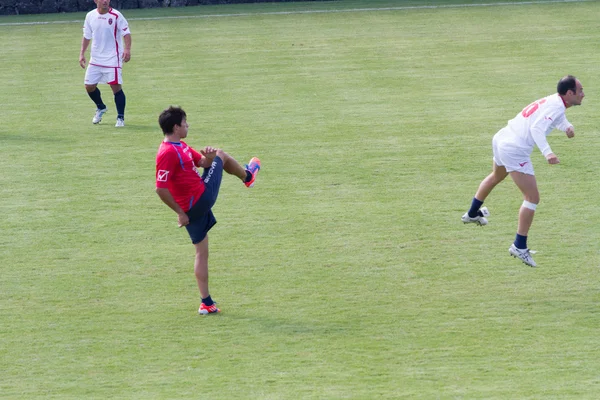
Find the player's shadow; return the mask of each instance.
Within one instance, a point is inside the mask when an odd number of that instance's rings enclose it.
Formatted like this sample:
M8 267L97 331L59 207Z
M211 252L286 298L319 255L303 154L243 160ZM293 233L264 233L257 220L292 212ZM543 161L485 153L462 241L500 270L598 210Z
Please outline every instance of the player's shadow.
M109 127L114 130L113 134L119 134L142 133L146 133L153 132L161 134L160 129L153 125L146 125L128 124L126 121L126 126L117 128L113 126Z

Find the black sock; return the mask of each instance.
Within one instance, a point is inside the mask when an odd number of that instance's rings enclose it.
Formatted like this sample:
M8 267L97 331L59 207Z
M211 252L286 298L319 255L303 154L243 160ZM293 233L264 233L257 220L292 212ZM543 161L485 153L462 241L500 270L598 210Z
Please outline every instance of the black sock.
M122 89L120 91L114 94L114 98L117 110L117 118L124 119L124 115L126 103L126 98Z
M252 173L248 170L246 170L246 177L244 181L244 183L250 182L252 178Z
M468 212L468 216L472 218L476 217L477 215L482 216L484 215L480 214L479 213L479 209L483 203L484 202L479 200L474 197L472 201L472 203L471 207Z
M516 247L519 249L526 249L527 247L527 236L525 236L519 235L517 232L516 237L516 238L514 242L515 247Z
M207 298L203 299L202 298L202 303L206 305L206 306L210 306L214 304L214 302L211 297L210 294Z
M101 97L101 93L99 89L97 88L92 92L88 92L89 96L96 105L98 109L104 109L107 107L106 106L103 102Z

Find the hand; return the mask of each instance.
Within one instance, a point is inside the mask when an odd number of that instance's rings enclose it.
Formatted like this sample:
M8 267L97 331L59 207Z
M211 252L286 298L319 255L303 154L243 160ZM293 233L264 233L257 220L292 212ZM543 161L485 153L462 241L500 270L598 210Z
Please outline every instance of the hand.
M568 129L567 127L566 134L568 138L573 138L575 134L574 131L574 129L571 125Z
M182 214L178 214L178 226L181 227L185 226L189 224L189 217L184 213L180 213Z
M558 158L554 153L551 153L547 155L546 158L549 164L557 164L560 162Z
M80 55L79 59L79 63L82 68L85 69L86 67L86 59L84 55Z
M128 62L130 60L131 56L130 51L129 49L125 49L123 52L123 54L122 58L124 62Z
M208 146L201 150L200 153L211 162L213 161L217 154L218 149L214 148L210 146Z

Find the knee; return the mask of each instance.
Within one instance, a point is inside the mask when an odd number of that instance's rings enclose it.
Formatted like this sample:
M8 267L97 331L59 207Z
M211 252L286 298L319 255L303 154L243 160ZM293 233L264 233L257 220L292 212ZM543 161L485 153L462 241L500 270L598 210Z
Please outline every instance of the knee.
M539 193L533 193L524 196L524 204L527 203L535 205L539 204L540 200L540 198Z
M94 92L96 90L97 86L98 85L85 85L85 88L88 93Z
M540 200L540 196L539 193L533 193L525 196L525 200L531 203L535 204L539 204Z
M113 92L113 94L116 94L122 90L122 86L119 84L114 84L116 85L111 85L111 88Z
M207 260L208 258L209 253L208 248L207 248L203 246L197 246L196 248L195 257L198 262L201 262Z
M217 155L224 163L229 157L229 155L227 153L220 149L218 149L217 151Z

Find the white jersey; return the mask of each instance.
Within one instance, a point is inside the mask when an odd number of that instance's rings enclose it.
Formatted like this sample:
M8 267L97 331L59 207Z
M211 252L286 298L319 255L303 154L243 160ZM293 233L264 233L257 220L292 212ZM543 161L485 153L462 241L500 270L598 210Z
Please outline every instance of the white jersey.
M110 7L106 14L100 14L96 9L89 12L86 16L83 28L83 35L85 39L92 40L90 64L102 67L121 67L123 50L122 37L130 33L127 21L120 12Z
M497 133L497 139L504 147L512 149L514 152L531 154L535 144L545 157L552 152L546 137L555 128L565 132L568 128L572 126L566 118L565 113L566 107L564 102L557 92L534 102L527 106L514 118L508 122L506 129L503 129Z

